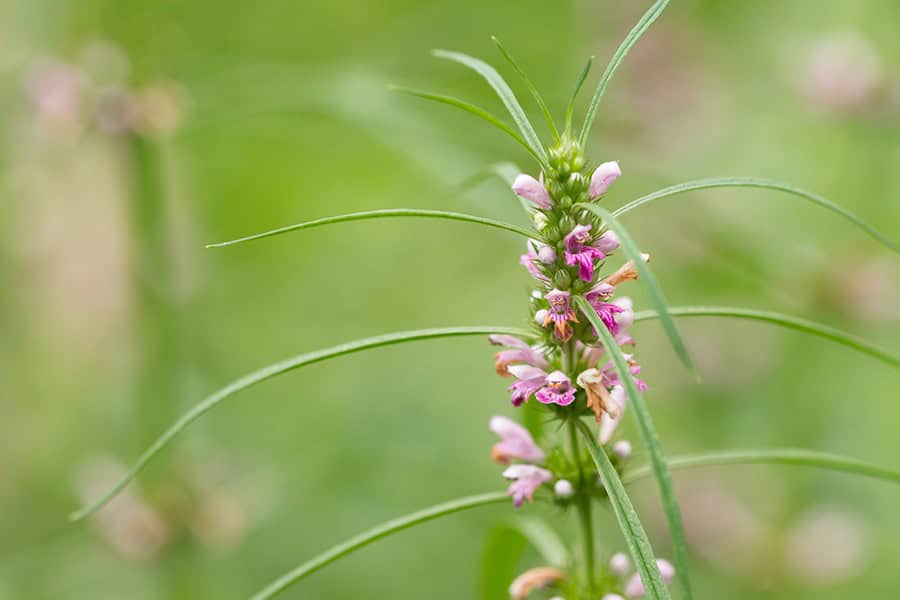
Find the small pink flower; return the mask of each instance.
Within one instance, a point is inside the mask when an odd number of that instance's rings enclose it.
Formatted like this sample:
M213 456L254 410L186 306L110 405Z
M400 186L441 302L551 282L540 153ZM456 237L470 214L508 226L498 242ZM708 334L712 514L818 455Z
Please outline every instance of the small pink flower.
M631 456L632 452L632 446L630 442L626 440L622 440L613 444L613 453L617 455L620 459L627 459Z
M628 571L630 567L630 561L627 555L621 552L613 555L611 558L609 563L610 569L613 573L619 576L624 576Z
M552 206L552 200L545 186L538 180L526 174L520 174L515 178L512 188L515 194L533 203L537 206L543 209L550 209Z
M511 401L514 406L518 407L526 401L547 384L548 375L545 371L537 367L526 365L512 365L508 367L508 372L516 377L516 381L506 390L512 392Z
M574 402L574 390L568 377L562 371L554 371L547 376L547 381L546 386L537 391L535 396L538 401L544 404L556 404L562 406L566 406Z
M555 258L555 251L550 247L533 240L528 240L527 245L527 253L520 256L520 262L534 278L541 282L549 287L550 283L550 279L545 275L537 265L536 262L540 262L546 264L552 263ZM552 259L544 260L550 257L550 253L552 253Z
M611 360L605 364L601 370L603 377L603 382L609 387L623 385L612 361ZM628 365L632 376L635 376L641 372L641 368L634 359L632 354L627 354L623 353L623 357ZM638 389L642 391L649 389L645 382L636 377L633 377Z
M621 170L617 161L612 161L601 164L597 167L592 174L589 188L589 193L592 200L604 194L610 186L621 174Z
M579 278L589 282L593 279L595 263L604 259L606 255L603 251L591 244L591 225L577 225L563 238L566 249L565 254L566 265L573 266L579 264Z
M556 337L562 341L568 341L573 334L573 330L569 322L578 322L575 312L570 305L570 296L569 292L553 289L544 296L550 306L549 311L543 325L547 326L550 322L554 322Z
M635 573L625 587L624 593L627 598L642 598L645 594L645 590L639 574ZM669 562L663 559L657 559L656 562L662 576L663 581L668 584L675 577L675 569Z
M507 489L508 493L513 499L515 508L520 507L526 499L532 503L534 492L542 485L550 482L553 478L552 472L533 465L519 464L508 467L503 473L503 477L514 480Z
M528 430L509 418L499 416L491 417L489 425L490 430L501 437L501 441L494 445L492 451L492 457L498 462L505 464L509 463L511 459L516 459L534 463L541 463L545 458L545 453L537 446Z
M502 376L510 376L508 369L509 365L516 363L523 363L543 369L548 368L548 364L542 353L518 338L508 335L495 334L489 336L489 340L493 345L510 347L508 349L502 350L495 355L495 368L497 373Z

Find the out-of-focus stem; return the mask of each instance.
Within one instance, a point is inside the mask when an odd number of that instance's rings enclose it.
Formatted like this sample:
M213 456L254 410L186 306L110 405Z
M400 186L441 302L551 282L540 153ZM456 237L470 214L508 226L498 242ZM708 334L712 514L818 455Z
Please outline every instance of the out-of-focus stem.
M156 142L142 138L134 133L126 137L131 198L130 210L132 226L132 262L136 308L137 340L139 362L137 378L140 426L144 444L152 440L175 415L177 409L179 360L178 328L174 286L168 213L165 200L160 150Z
M579 477L579 488L580 492L577 509L582 541L584 577L589 591L593 591L594 583L594 541L591 502L591 498L583 493L586 487L586 478L580 456L575 420L569 420L568 424L573 460L577 466Z

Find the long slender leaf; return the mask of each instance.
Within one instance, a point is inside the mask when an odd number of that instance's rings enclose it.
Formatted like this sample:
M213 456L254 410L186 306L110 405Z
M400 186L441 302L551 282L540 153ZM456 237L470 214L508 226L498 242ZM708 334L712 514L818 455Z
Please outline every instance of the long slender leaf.
M361 220L408 217L453 220L473 223L510 231L529 238L537 238L541 237L536 231L530 230L511 224L483 217L440 210L412 209L400 208L402 209L387 209L359 212L333 216L286 226L272 230L227 241L209 244L205 247L210 248L224 247L283 234L290 232L338 223Z
M576 99L591 69L595 56L590 56L578 77L572 94L566 109L565 122L565 131L567 135L570 132L573 113Z
M657 566L654 552L648 537L616 471L604 450L599 447L590 430L582 421L578 419L577 426L594 461L629 550L645 588L647 596L650 600L666 600L671 597Z
M517 132L493 114L473 104L457 98L399 87L391 86L391 90L425 99L445 104L459 108L484 120L498 128L510 136L543 165L546 161L542 150L537 150Z
M855 459L834 454L802 449L786 448L755 450L735 450L684 456L671 457L666 461L670 469L675 470L714 466L742 464L776 464L806 466L870 477L900 484L900 470L880 466ZM643 466L623 475L623 481L627 484L648 477L653 472L649 466Z
M559 142L560 138L559 134L549 109L538 90L524 71L495 35L491 37L501 53L519 75L532 95L539 107L548 125L548 127L556 142Z
M647 265L641 257L641 252L628 232L614 216L603 208L593 204L585 203L577 203L578 207L586 209L603 219L608 227L618 235L622 248L637 270L640 280L644 285L657 309L663 328L680 360L694 375L699 381L699 376L695 368L685 345L668 310L666 301L658 282Z
M506 523L499 523L488 532L481 553L479 569L480 600L509 600L509 584L521 573L520 564L528 546L528 542L519 531L513 529Z
M418 340L503 333L529 338L534 335L526 330L515 328L475 326L438 328L399 332L361 339L320 350L299 355L265 367L246 375L208 396L184 414L151 445L122 477L99 499L71 514L69 519L75 521L86 518L98 510L114 497L163 449L182 431L193 422L227 398L239 392L271 378L304 366L360 351Z
M575 298L576 304L597 332L598 336L611 360L632 404L643 442L647 448L656 481L659 489L660 497L669 528L673 547L673 557L684 600L690 600L692 595L687 554L686 538L677 498L662 448L653 424L648 407L638 389L630 370L612 334L600 319L596 312L581 295Z
M732 307L694 306L686 307L669 307L669 313L674 316L681 317L730 317L762 321L818 336L856 350L886 363L896 368L900 368L900 357L862 339L829 326L804 319L775 312ZM657 311L640 311L635 314L635 321L660 318Z
M544 520L532 517L519 517L512 520L509 525L522 534L539 553L547 565L559 568L565 568L569 566L571 559L568 550L556 532Z
M896 252L900 252L900 243L890 240L886 236L854 214L837 204L817 194L778 181L760 178L746 177L722 177L691 181L671 186L657 191L632 201L613 211L613 216L620 216L652 201L696 190L726 187L744 187L768 189L782 192L800 197L835 213L864 230L868 235Z
M438 58L448 59L457 62L474 70L486 80L495 91L509 112L525 139L531 147L535 154L541 157L540 162L546 164L546 154L540 140L522 108L511 89L505 81L493 67L483 61L465 54L442 50L434 50L433 55Z
M594 120L599 103L611 78L627 54L639 39L656 20L666 8L669 0L657 0L641 18L619 46L603 74L589 106L579 138L580 145L585 149L588 136Z
M358 535L333 547L285 574L253 596L251 600L263 600L274 597L302 579L331 563L373 542L416 525L444 516L477 507L510 501L508 495L502 492L494 492L459 499L441 504L392 520Z

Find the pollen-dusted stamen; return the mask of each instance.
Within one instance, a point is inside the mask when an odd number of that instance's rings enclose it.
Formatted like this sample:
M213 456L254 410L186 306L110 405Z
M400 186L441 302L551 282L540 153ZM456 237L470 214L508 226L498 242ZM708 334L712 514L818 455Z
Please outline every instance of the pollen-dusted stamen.
M617 286L626 281L634 281L638 279L638 274L634 266L633 261L629 260L615 272L603 279L603 283L606 283L610 285ZM645 253L641 255L642 260L647 264L650 260L650 255Z
M551 307L545 318L543 325L546 327L550 322L554 323L556 337L562 341L568 341L573 334L573 330L569 322L578 322L575 312L570 305L570 296L569 292L553 289L544 296Z
M564 581L566 577L566 573L559 569L551 567L537 567L529 570L523 573L514 580L510 586L509 591L511 600L525 600L533 590L544 588L552 584Z

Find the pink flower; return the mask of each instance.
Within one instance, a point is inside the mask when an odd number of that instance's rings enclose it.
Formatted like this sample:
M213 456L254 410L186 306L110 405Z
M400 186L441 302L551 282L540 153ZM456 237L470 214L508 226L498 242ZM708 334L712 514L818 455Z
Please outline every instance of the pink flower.
M601 370L604 383L609 387L619 385L623 385L612 361L611 360L605 364ZM635 376L641 372L641 368L634 359L632 354L623 354L623 357L628 365L632 375ZM636 377L633 377L638 389L642 391L649 389L645 382Z
M562 341L568 341L573 334L573 330L569 322L578 322L575 312L570 305L570 296L569 292L553 289L544 296L550 306L549 312L545 318L543 325L546 327L550 322L554 323L556 337Z
M552 206L552 200L545 186L538 180L526 174L520 174L515 178L512 188L515 194L533 203L537 206L543 209L550 209Z
M547 372L539 368L528 365L513 365L508 367L508 372L518 379L506 390L512 392L511 401L514 406L518 407L546 385L547 381Z
M566 406L574 402L574 390L568 377L562 371L554 371L547 376L546 386L537 391L535 396L538 401L544 404L556 404L562 406Z
M564 239L564 243L566 248L565 255L566 264L570 266L579 265L579 279L590 282L594 277L594 261L600 261L607 257L605 253L598 248L591 244L591 225L576 225Z
M520 507L526 499L530 502L532 501L534 492L542 485L550 482L553 478L552 473L545 469L532 465L518 464L508 467L503 473L503 477L514 480L507 489L508 493L513 499L515 508Z
M627 598L640 598L645 595L645 591L643 583L640 578L639 574L635 573L625 587L624 593ZM663 559L657 559L656 562L662 576L663 581L668 584L675 577L675 569L669 562Z
M528 240L527 245L527 253L520 256L520 262L528 271L533 277L549 287L550 283L550 279L545 275L537 265L536 261L546 264L552 263L556 257L555 252L551 247L532 240Z
M529 432L519 424L508 418L500 416L491 417L489 424L490 430L501 437L501 441L494 445L492 449L492 457L498 462L507 464L512 458L534 463L541 463L545 458L545 453L537 446Z
M489 340L493 345L510 347L510 349L502 350L495 355L495 368L497 373L502 376L509 376L508 365L515 363L523 363L543 369L548 368L548 364L542 353L528 345L527 343L512 336L495 334L489 336Z
M617 161L612 161L601 164L597 167L592 174L589 188L589 193L592 200L604 194L610 186L621 174L620 168Z

